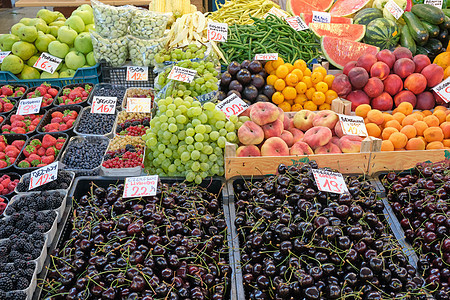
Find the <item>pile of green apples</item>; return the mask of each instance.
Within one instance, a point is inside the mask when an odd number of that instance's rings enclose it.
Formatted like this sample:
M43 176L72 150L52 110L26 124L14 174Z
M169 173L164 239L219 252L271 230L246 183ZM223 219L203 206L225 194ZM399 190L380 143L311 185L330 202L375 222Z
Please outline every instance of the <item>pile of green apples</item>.
M89 30L95 30L94 23L93 11L90 5L84 3L74 11L67 20L62 13L45 9L38 10L36 18L23 18L16 24L11 27L11 33L0 35L0 51L12 51L3 61L1 65L1 71L9 71L14 74L20 79L35 79L60 78L73 77L77 69L94 66L96 63L94 58L92 42ZM64 60L53 74L34 68L33 66L43 51Z

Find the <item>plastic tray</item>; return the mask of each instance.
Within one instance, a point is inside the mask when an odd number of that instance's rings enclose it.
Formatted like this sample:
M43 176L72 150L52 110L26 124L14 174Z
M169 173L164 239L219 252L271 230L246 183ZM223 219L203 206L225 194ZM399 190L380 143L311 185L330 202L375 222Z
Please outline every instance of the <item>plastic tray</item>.
M58 172L58 177L62 172L67 173L72 177L70 178L72 178L68 188L66 189L56 189L58 190L69 191L72 185L73 181L75 177L75 173L70 171L59 169ZM25 173L20 179L19 183L23 183L25 180L29 178L31 173ZM16 186L15 191L15 193L19 194L20 193L26 193L28 192L28 188L26 191L20 191L18 188L18 186ZM32 191L36 191L38 190L34 190ZM45 187L45 185L42 186Z
M13 108L11 110L4 112L0 112L0 116L3 116L5 118L10 114L17 111L17 108L19 101L20 98L8 98L8 100L10 100L13 104Z
M103 167L104 159L103 157L103 159L100 167L101 171L101 175L109 177L128 176L128 177L135 176L139 176L143 173L143 168L139 166L135 167L125 168L109 168ZM145 159L145 153L146 147L144 147L144 151L142 159L143 163ZM109 150L109 146L108 144L108 148L106 152L110 151Z
M148 81L127 81L126 78L127 66L115 67L110 66L107 62L101 61L102 77L102 81L106 83L117 84L122 85L126 87L153 87L156 76L153 72L153 67L148 67ZM130 64L132 62L127 62Z
M150 87L131 87L127 88L124 99L121 106L122 110L126 110L126 104L128 97L128 91L132 89L140 88L142 89L151 90L153 92L153 96L151 96L152 100L152 104L151 107L153 107L154 100L156 95L154 89Z
M28 139L27 135L21 134L0 134L0 136L4 136L6 140L8 145L9 145L16 140L24 140L25 142L24 146L20 150L19 155L16 157L19 158L24 148L27 144L28 143ZM4 168L0 169L1 172L4 172L8 170L14 169L14 163Z
M33 274L32 278L31 278L29 287L26 289L21 291L25 292L26 296L26 300L28 300L32 299L32 297L36 289L37 285L37 265ZM8 295L12 292L8 292L7 295Z
M98 83L94 88L94 89L91 94L92 95L88 100L88 104L91 105L93 100L93 97L96 96L117 97L117 101L116 106L119 109L124 101L124 100L126 96L126 87L122 85L107 83ZM102 93L101 89L110 88L111 88L114 87L117 89L120 89L123 93L123 95L119 94L109 94Z
M53 106L58 107L65 107L68 105L60 105L58 101L58 97L62 96L63 90L66 88L70 88L72 89L79 86L83 87L88 84L92 87L91 94L90 92L87 98L87 99L79 103L73 104L67 104L70 105L75 105L86 106L88 102L92 95L93 88L94 88L94 84L84 83L76 83L72 84L69 84L62 87L52 103Z
M40 86L41 85L35 85L37 86L30 87L22 97L19 101L28 99L27 96L27 94L32 92L35 91L36 88ZM61 91L61 87L55 85L51 85L51 88L55 88L58 92L58 95ZM53 99L52 103L46 106L42 106L41 104L41 108L46 109L52 107L54 99Z
M79 119L82 108L80 105L65 105L63 106L59 106L52 108L47 111L39 124L36 128L36 131L41 134L44 133L48 133L44 131L43 132L43 127L51 122L51 114L56 111L63 112L66 110L72 110L76 111L78 115L73 124L72 127L66 130L62 131L57 131L59 132L68 133L66 134L71 135L76 124L78 119Z
M11 125L11 124L10 120L11 116L16 115L16 114L15 110L14 112L10 113L5 119L2 123L1 125ZM35 129L24 134L28 135L26 136L31 136L36 134L36 130L39 125L39 123L38 122ZM42 115L42 117L44 116L47 110L46 108L41 108L38 114L35 115ZM9 135L10 134L4 133L0 133L1 134ZM25 116L26 118L26 115Z
M92 106L90 106L83 108L83 109L80 114L80 115L77 120L78 121L74 123L73 130L74 133L79 136L83 136L87 137L89 136L98 137L103 136L109 138L113 137L114 135L114 131L115 121L113 124L110 131L102 135L90 134L83 133L78 131L78 128L80 123L85 116L85 114L86 114L90 113L91 107ZM116 110L114 119L116 120L117 116L117 110ZM95 126L95 124L91 125L94 126Z
M29 87L27 86L29 85L23 84L14 83L11 83L7 84L0 84L0 88L5 85L9 85L13 87L13 90L18 87L24 87L25 89L24 95L25 94L26 94ZM15 97L9 96L6 98L11 99L19 100L22 96Z
M21 177L18 173L12 172L1 172L0 175L0 177L4 175L9 175L11 179L11 181L16 180L14 179L19 179L19 183L21 179ZM14 189L13 191L7 194L1 195L1 196L10 200L16 193Z
M113 136L128 136L126 135L119 135L117 132L118 119L121 114L125 114L126 112L127 111L122 111L117 114L116 119L114 123L113 130ZM145 113L137 113L140 114L147 114Z

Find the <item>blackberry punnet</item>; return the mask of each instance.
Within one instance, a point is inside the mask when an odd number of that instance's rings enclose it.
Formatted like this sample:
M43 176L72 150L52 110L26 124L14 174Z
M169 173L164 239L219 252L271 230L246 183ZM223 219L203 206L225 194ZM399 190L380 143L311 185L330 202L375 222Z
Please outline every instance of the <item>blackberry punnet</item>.
M62 170L58 170L58 174L57 179L34 189L31 191L46 191L58 189L68 189L71 183L72 179L72 178L69 172ZM28 192L29 185L30 181L30 176L23 178L23 182L20 182L17 186L18 193L19 192Z
M21 196L16 196L21 198L13 202L7 207L6 211L6 215L11 215L18 212L25 211L38 211L51 210L56 209L60 207L65 196L57 192L49 192L45 191L43 192L35 193L27 195Z

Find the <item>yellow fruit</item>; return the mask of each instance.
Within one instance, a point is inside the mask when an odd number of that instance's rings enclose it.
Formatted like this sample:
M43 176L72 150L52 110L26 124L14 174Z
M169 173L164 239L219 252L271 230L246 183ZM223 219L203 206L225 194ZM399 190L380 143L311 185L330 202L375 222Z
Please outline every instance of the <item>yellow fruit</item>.
M319 106L320 105L324 103L325 103L325 94L321 92L314 92L314 93L311 100L317 105Z
M295 88L291 86L288 86L284 88L282 92L283 95L286 100L294 100L297 94L296 90Z
M282 79L277 79L274 84L274 88L278 91L282 91L285 87L286 85L284 80Z
M323 80L328 86L328 88L331 88L331 86L334 80L334 75L328 74L330 75L326 75Z
M312 79L313 84L316 84L323 81L324 76L319 72L313 72L311 76L311 81Z
M446 68L444 72L444 79L448 78L450 75L450 66Z
M307 65L306 67L306 62L304 60L300 59L299 59L294 62L294 68L301 70L302 72L306 69Z
M298 94L304 94L307 90L308 88L305 82L301 81L303 82L299 82L295 87L296 90Z
M265 65L264 68L267 73L272 73L270 72L274 71L274 69L272 65L272 61L268 61Z
M278 57L278 58L276 61L272 61L272 67L273 69L277 69L280 66L284 64L284 60L280 57Z
M295 74L297 77L299 82L300 81L301 81L303 77L303 73L302 71L298 69L295 69L291 71L291 74Z
M297 104L304 105L304 103L308 100L305 94L298 94L294 100L294 103Z
M291 107L291 111L299 111L303 109L302 105L300 104L295 104Z
M272 85L273 86L275 82L278 78L276 75L269 75L266 80L268 85Z
M324 93L326 93L328 90L328 85L324 82L323 81L318 83L317 83L315 87L317 91Z
M327 103L325 103L319 106L319 110L329 110L331 109L331 105Z
M305 70L302 70L304 74L304 76L311 76L311 72L312 73L310 69L309 68L305 68Z
M312 100L313 94L317 91L313 88L309 88L306 92L307 93L305 93L308 100Z
M338 97L337 93L333 90L329 90L325 92L325 94L326 98L325 103L331 104L334 99L338 98Z
M275 92L272 96L272 101L273 103L278 104L282 103L284 101L284 97L282 93L280 92Z
M315 104L311 101L307 101L304 105L303 108L307 110L316 111L317 109L317 105Z
M279 107L285 112L290 112L291 110L291 105L287 102L285 101L278 105L278 107Z
M309 88L313 87L313 83L310 76L305 76L302 79L302 83L303 81L306 85L308 89Z
M297 75L296 75L292 73L291 73L287 75L285 79L287 85L291 86L295 86L299 81Z
M289 70L287 66L286 65L283 65L279 66L276 70L276 76L279 78L285 78L289 72Z
M314 68L313 72L318 72L322 74L324 78L327 74L327 70L323 67L321 66L319 67Z
M294 105L294 100L290 99L291 100L285 99L285 102L288 102L291 106Z
M293 65L289 63L287 63L283 64L287 67L288 67L289 72L293 72L291 71L295 68L294 67Z

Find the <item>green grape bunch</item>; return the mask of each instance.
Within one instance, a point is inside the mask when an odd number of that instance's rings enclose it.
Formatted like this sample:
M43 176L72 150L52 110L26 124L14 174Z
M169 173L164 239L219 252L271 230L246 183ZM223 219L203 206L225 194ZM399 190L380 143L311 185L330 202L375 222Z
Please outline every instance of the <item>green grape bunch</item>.
M206 45L201 45L200 47L196 44L190 44L183 49L179 48L171 49L165 49L161 51L155 55L155 59L156 63L175 62L184 60L199 59L204 59L207 51Z

